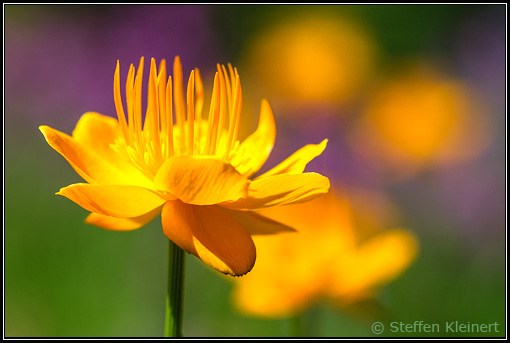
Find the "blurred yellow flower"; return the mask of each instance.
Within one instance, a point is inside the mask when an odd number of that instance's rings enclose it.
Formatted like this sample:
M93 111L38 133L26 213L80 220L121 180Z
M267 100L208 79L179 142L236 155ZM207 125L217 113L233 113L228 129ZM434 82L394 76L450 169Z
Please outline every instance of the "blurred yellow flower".
M488 121L474 93L464 83L440 74L436 69L421 63L411 67L401 74L395 76L387 81L379 88L368 102L367 106L350 140L354 148L376 166L406 175L432 164L457 162L476 157L487 146L489 139Z
M279 18L278 23L269 27L255 38L254 42L248 47L246 54L250 70L253 69L253 78L258 78L263 88L289 98L293 101L322 101L336 104L343 103L352 99L364 85L373 71L375 56L375 45L362 26L348 19L335 16L325 12L311 13L293 13L287 18Z
M388 222L393 215L391 208L385 200L378 195L359 193L355 196L335 194L331 192L311 202L262 210L262 214L293 227L299 232L256 237L255 244L261 253L256 265L251 273L240 279L235 280L233 299L238 308L246 314L277 318L291 316L304 309L314 301L324 297L344 305L372 297L377 288L391 281L404 271L415 258L417 251L417 242L414 236L408 231L401 229L381 231L382 222ZM363 200L353 201L358 198Z
M119 120L96 113L87 113L82 116L71 136L46 126L40 128L50 146L60 153L87 182L69 185L58 192L92 213L87 218L87 222L106 229L123 231L137 229L161 213L164 234L182 249L196 256L209 265L225 274L242 275L251 270L255 261L255 247L250 234L266 234L293 229L253 212L261 208L309 200L329 191L329 179L316 173L303 173L306 164L325 150L326 141L303 147L274 168L252 180L252 176L265 162L273 147L276 132L273 114L268 101L262 101L259 125L256 131L241 143L237 138L241 112L242 96L239 74L235 68L217 65L208 120L202 120L203 86L198 69L192 71L184 94L181 62L177 56L174 61L173 78L166 78L166 65L163 59L157 74L155 60L151 60L146 114L142 127L142 90L143 56L136 73L134 66L130 66L126 84L127 120L121 98L118 61L114 77L114 100ZM173 112L177 120L174 125Z

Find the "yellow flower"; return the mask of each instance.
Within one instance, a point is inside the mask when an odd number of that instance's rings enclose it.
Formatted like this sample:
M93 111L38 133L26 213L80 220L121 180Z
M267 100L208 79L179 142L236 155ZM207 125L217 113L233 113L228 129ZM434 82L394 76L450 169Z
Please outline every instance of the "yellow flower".
M423 62L416 62L382 83L376 90L370 99L351 136L351 143L356 152L377 168L389 172L398 178L409 176L428 167L465 161L476 158L485 150L490 142L490 123L477 95L469 85L442 73L435 68Z
M249 46L245 53L247 62L254 71L253 78L259 80L265 89L269 88L294 102L304 102L317 101L333 104L350 102L366 84L374 70L376 48L370 36L363 26L349 19L336 16L329 11L311 11L307 8L304 12L297 11L278 19L270 28L260 33ZM275 79L273 75L281 76Z
M246 314L275 318L291 316L304 309L314 301L322 297L330 299L340 305L346 305L373 296L376 289L392 280L405 270L414 259L417 251L417 241L409 231L401 229L381 230L382 222L394 221L394 211L385 199L376 194L360 192L351 195L330 193L306 203L267 209L260 212L265 215L295 228L298 233L283 233L275 236L255 237L255 243L260 256L254 269L242 279L236 280L233 298L238 308Z
M114 98L118 120L96 113L85 113L78 122L71 136L46 126L40 127L49 145L61 154L88 183L77 183L61 189L57 194L63 195L92 213L87 217L86 222L106 229L123 231L136 229L144 225L161 213L163 233L181 248L224 274L242 275L253 269L256 253L251 234L268 234L292 229L252 211L271 206L306 201L327 192L329 188L329 179L316 173L303 173L306 164L325 150L326 141L305 146L268 172L251 179L265 162L273 147L276 132L274 119L270 105L266 100L262 101L258 129L241 143L237 138L241 112L242 96L239 74L235 68L217 65L208 120L202 120L203 86L198 69L192 71L184 94L182 67L178 57L174 59L173 78L166 78L166 63L162 61L157 73L155 59L151 60L146 113L142 127L142 90L143 56L136 73L134 66L130 66L126 84L127 120L121 98L119 68L118 61L114 77Z

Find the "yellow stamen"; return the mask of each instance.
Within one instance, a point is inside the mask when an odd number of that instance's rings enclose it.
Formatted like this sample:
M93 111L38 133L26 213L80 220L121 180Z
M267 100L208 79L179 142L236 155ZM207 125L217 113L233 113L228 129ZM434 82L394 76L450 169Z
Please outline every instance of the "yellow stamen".
M219 95L219 110L218 131L218 135L221 135L225 121L226 101L225 96L226 90L226 86L225 79L219 64L217 64L217 70L218 70L220 90Z
M174 97L176 117L177 124L181 131L181 153L184 153L186 144L185 129L185 106L184 97L183 82L182 67L181 62L179 56L175 56L173 69L174 73Z
M219 79L218 72L216 72L214 79L212 96L211 101L208 123L208 134L206 140L205 154L214 155L216 151L216 143L218 134L218 130L220 103L220 98Z
M135 79L135 85L133 97L134 97L134 137L137 144L137 151L143 145L142 134L142 125L141 121L142 115L141 113L142 109L142 89L143 71L144 57L142 57L139 64Z
M191 71L188 83L187 92L187 113L188 131L187 154L190 155L194 155L194 78L194 71Z
M237 70L236 68L235 70L235 74L231 64L229 62L228 64L229 71L230 75L230 78L233 80L235 80L235 76L237 76L238 75Z
M228 63L229 73L230 73L230 77L232 84L232 93L234 93L235 89L234 91L235 84L234 86L235 78L236 74L237 76L237 69L235 73L234 72L230 63ZM234 111L235 111L235 107L236 105L234 101L233 101L232 105L231 112L230 120L232 120L232 116ZM225 73L226 75L226 72Z
M182 79L182 68L179 56L173 61L174 76L167 79L166 61L162 59L158 72L155 59L151 58L147 96L147 108L143 125L141 112L142 98L142 86L144 58L142 56L137 70L131 63L126 82L126 94L127 114L124 110L120 93L120 67L118 61L114 77L114 99L122 135L117 140L113 148L122 153L148 176L153 178L161 166L170 156L187 154L191 156L208 155L228 160L231 156L230 151L236 148L242 103L242 93L240 79L236 69L229 64L228 69L218 63L215 75L207 125L206 129L201 117L204 93L203 84L198 68L192 70L189 77L185 94ZM229 115L228 125L226 119L227 106ZM176 115L176 122L174 125L173 116L174 111Z
M134 105L133 90L134 86L135 70L133 64L131 64L128 74L126 84L126 99L128 114L128 130L129 138L126 144L131 144L134 140Z
M195 114L196 122L199 123L196 127L197 131L196 137L201 137L202 135L200 122L201 124L201 116L203 108L204 96L204 92L202 79L198 68L195 68L195 85L196 97Z
M173 130L173 124L172 101L172 79L170 75L167 84L166 101L166 105L167 125L168 123L166 134L167 139L168 151L167 156L169 157L174 155Z
M166 89L166 81L167 77L166 68L166 61L163 59L160 63L158 75L157 79L158 101L159 116L160 120L161 132L167 132L167 128L168 126L167 122L166 107L166 95L165 97Z
M229 123L232 119L231 117L232 115L233 106L232 99L232 88L231 83L230 81L224 65L220 66L222 67L224 77L226 85L226 89L227 97L229 108ZM234 79L231 80L234 81Z
M237 138L237 132L240 119L241 101L240 103L241 89L239 75L236 75L235 80L235 88L233 98L233 103L234 103L233 107L232 118L229 124L228 138L226 148L226 155L227 157L231 148L235 142Z
M157 98L156 83L156 67L155 60L153 57L151 60L151 65L149 81L148 100L148 107L145 120L144 129L147 130L148 128L148 137L155 155L153 160L159 161L161 158L161 147L159 127L159 118Z
M242 105L242 89L240 85L240 79L239 82L239 91L238 89L239 94L238 99L236 111L236 122L235 122L233 138L232 142L231 149L233 148L237 140L239 130L241 113ZM236 77L239 78L238 74Z
M121 97L120 86L120 75L119 71L120 69L119 62L118 60L114 76L114 100L117 114L122 131L124 139L127 141L128 140L127 125Z

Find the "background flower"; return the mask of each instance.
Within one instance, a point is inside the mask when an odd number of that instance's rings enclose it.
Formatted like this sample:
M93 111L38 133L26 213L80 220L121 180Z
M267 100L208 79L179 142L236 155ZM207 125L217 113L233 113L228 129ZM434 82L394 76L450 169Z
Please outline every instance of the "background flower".
M261 97L267 97L272 104L278 129L275 147L262 172L281 161L306 142L317 143L328 137L328 146L321 157L311 162L307 169L326 175L336 184L382 192L399 208L402 226L411 229L421 244L419 256L404 274L380 290L377 298L388 310L391 320L437 322L456 320L474 323L505 322L505 71L506 6L502 5L192 5L93 5L5 5L5 336L159 336L163 327L167 246L157 220L145 229L122 233L104 231L81 222L87 213L62 197L52 194L63 185L80 181L73 170L43 142L37 127L42 123L70 132L83 112L94 110L115 117L111 83L116 60L136 63L141 56L170 59L180 54L186 71L199 66L204 81L212 77L214 71L206 68L216 62L237 64L243 73L243 114L246 126L239 128L241 140L256 127ZM401 75L409 61L421 61L439 71L439 76L460 84L484 105L479 115L489 123L487 145L471 158L453 163L428 163L426 168L416 168L404 178L391 177L368 158L360 154L349 138L378 88ZM249 68L258 64L248 58L264 36L284 26L289 33L293 17L304 18L308 14L322 19L337 30L356 27L355 36L370 46L366 75L340 102L334 95L301 97L303 93L286 94L279 85L286 80L279 74L258 76ZM288 319L269 320L243 316L228 304L233 284L189 258L186 265L183 335L191 336L287 336L291 333ZM317 336L371 336L370 325L324 301L310 310ZM312 69L321 65L321 56L338 56L343 42L332 38L334 45L318 52ZM328 81L351 82L331 74L332 79L319 84L332 84ZM308 41L312 45L323 46L322 36ZM265 61L267 70L274 70L270 59ZM280 61L277 50L273 52L275 62Z
M345 191L331 190L328 194L306 203L276 208L269 208L260 212L269 217L295 228L298 232L281 234L273 236L261 236L254 239L259 255L258 261L252 272L236 281L234 292L234 301L240 310L248 314L271 318L290 317L301 313L309 306L323 298L327 301L341 305L348 305L373 297L378 288L393 280L408 268L417 254L417 242L413 234L406 230L385 226L394 225L396 213L392 205L379 194L372 194L360 191Z
M366 27L349 18L332 15L327 9L304 12L293 12L263 27L242 53L243 58L254 79L265 85L265 89L275 94L280 101L286 101L300 105L304 102L320 101L325 103L344 104L353 100L367 83L374 69L376 48L373 38L366 32ZM274 75L280 76L274 79Z
M383 173L392 174L392 177L407 177L421 170L447 164L455 164L478 157L488 146L492 138L490 134L491 118L485 113L486 109L476 93L466 83L444 75L433 67L418 63L414 63L397 73L377 87L367 99L361 114L349 135L352 148L360 158L371 167Z

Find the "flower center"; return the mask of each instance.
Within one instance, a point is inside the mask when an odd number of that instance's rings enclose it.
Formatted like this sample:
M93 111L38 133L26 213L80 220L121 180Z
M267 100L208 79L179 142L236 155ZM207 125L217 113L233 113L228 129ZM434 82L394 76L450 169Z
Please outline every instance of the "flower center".
M114 150L123 155L145 174L152 179L165 161L169 158L176 155L205 156L215 156L228 162L232 153L238 146L237 138L242 104L242 93L238 71L228 63L229 73L223 65L217 64L208 119L202 120L202 113L204 94L202 81L198 68L191 71L186 90L186 102L184 93L182 67L178 55L173 62L173 83L170 75L167 81L166 62L162 60L157 74L154 57L152 57L148 86L147 110L142 127L142 110L141 106L143 67L144 57L141 58L136 76L134 65L130 66L126 83L127 120L122 102L120 88L119 62L117 62L114 78L114 97L117 114L122 133L112 146ZM228 127L226 120L228 109Z

